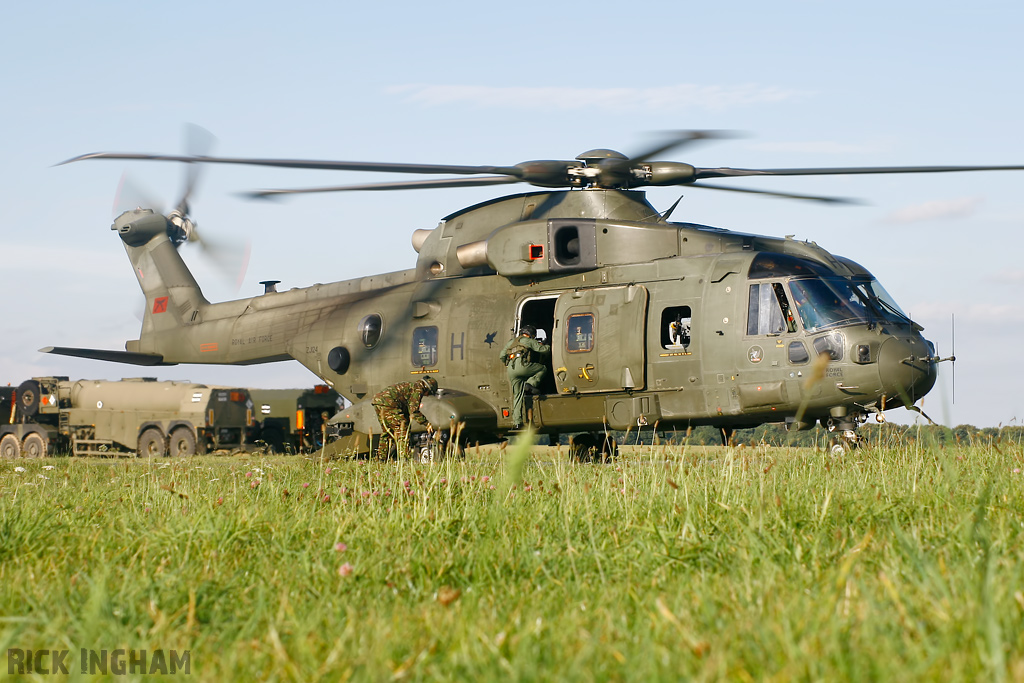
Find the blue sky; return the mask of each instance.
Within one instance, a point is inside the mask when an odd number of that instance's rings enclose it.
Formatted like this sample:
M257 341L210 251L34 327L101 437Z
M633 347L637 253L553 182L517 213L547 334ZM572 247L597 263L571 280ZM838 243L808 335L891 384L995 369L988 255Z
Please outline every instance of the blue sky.
M7 11L1 51L3 152L0 158L0 312L0 379L14 383L36 374L109 379L143 374L263 387L309 386L316 378L295 362L245 368L189 366L152 370L38 354L40 346L61 345L119 349L138 334L141 295L118 239L108 230L121 174L167 207L178 199L184 174L175 165L100 161L54 167L66 158L98 150L180 153L184 123L196 123L217 135L216 154L243 156L502 165L538 158L571 158L589 148L608 147L628 153L644 148L659 130L729 129L745 136L690 147L670 158L700 166L777 167L1024 163L1022 84L1024 5L1012 2L650 2L631 5L599 1L584 3L334 3L126 3L22 3ZM1016 351L1024 334L1020 248L1024 218L1024 172L943 175L745 179L735 185L860 198L864 206L840 207L689 189L653 189L647 195L659 209L686 195L673 217L741 231L808 239L867 266L948 356L955 314L957 356L955 404L948 363L923 409L946 424L1020 424L1024 411ZM261 168L207 167L191 211L205 235L252 244L249 267L241 290L215 272L193 248L186 255L209 299L217 301L260 293L259 279L279 279L288 288L412 267L411 234L456 209L497 195L495 188L310 196L272 204L245 202L234 193L248 189L386 181L406 178Z

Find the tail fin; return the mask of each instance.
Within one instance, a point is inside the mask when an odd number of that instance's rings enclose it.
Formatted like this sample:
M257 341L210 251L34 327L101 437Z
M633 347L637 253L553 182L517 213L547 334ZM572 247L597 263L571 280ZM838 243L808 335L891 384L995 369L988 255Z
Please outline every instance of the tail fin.
M195 279L182 259L172 238L181 231L165 217L150 210L137 209L124 213L116 219L112 229L118 231L146 299L146 306L140 338L126 343L126 350L133 353L162 354L162 348L175 341L173 332L201 322L203 308L209 304Z

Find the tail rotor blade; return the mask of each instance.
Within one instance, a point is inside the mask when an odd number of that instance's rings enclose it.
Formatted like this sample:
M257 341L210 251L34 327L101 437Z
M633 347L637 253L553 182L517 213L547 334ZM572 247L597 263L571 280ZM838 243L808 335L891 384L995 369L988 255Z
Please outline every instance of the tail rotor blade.
M208 157L216 141L212 133L195 124L186 124L184 134L186 154L190 157ZM185 184L181 198L176 208L183 216L188 214L189 201L198 183L202 165L198 163L186 163L186 169Z
M219 238L212 239L201 234L194 226L189 237L189 242L196 244L204 255L212 264L221 277L234 286L236 293L240 288L246 273L251 252L251 241L247 240L243 243L236 241Z
M134 209L150 209L159 213L163 213L162 202L156 200L125 172L123 173L117 188L112 206L113 216L115 218L125 212Z

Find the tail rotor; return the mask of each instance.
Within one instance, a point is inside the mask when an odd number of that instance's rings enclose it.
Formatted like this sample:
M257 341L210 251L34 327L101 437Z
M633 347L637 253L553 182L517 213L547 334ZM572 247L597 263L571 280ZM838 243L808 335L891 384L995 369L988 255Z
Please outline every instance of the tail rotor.
M194 124L187 124L184 133L184 146L188 156L182 159L185 164L184 183L180 198L171 210L167 211L163 202L157 201L126 173L122 176L114 201L114 217L134 209L149 209L166 217L168 221L167 236L177 249L188 243L196 245L219 274L232 285L236 292L240 289L248 264L252 243L247 240L243 243L217 238L211 238L206 232L200 233L197 222L190 215L191 203L198 187L203 164L187 161L188 158L208 156L217 139L208 131Z

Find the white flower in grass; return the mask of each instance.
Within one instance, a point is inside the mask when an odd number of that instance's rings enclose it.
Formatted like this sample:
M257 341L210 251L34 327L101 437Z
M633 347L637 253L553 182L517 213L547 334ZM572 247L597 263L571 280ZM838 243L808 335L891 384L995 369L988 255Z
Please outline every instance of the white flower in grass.
M15 467L14 470L16 472L21 473L26 471L24 467L22 467L18 466L20 467Z
M50 465L47 465L43 467L43 469L49 471L54 469L54 466Z

